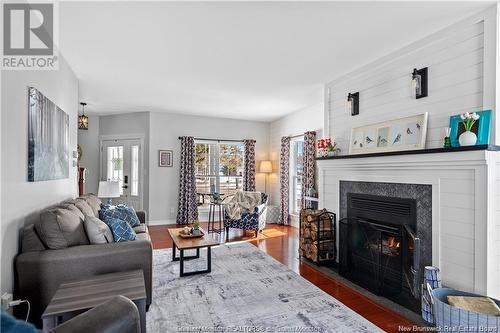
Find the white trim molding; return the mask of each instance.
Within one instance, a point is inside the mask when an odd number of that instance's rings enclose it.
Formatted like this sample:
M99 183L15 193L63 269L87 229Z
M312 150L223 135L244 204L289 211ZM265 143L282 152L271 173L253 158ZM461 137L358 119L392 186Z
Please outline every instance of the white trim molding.
M318 160L320 206L337 213L339 212L340 181L358 181L396 183L424 184L432 186L432 263L442 270L443 284L450 287L489 295L498 298L500 294L500 271L498 262L500 258L500 173L500 152L478 151L425 154L415 154L344 159Z

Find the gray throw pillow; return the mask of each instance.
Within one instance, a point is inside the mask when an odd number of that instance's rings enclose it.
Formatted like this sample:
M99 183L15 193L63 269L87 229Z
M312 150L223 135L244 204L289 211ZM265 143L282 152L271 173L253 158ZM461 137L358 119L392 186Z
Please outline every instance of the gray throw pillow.
M108 225L99 219L95 217L90 216L86 216L85 219L84 224L86 232L91 244L98 244L113 243L113 235Z
M72 203L82 212L84 216L89 216L96 217L92 209L88 203L82 198L78 198L72 201Z
M93 211L95 217L99 217L99 212L101 208L101 200L95 195L91 193L89 193L81 196L89 205Z
M60 249L72 246L90 244L84 230L82 219L70 210L62 208L54 208L42 211L40 215L40 220L35 224L35 228L43 243L50 249Z

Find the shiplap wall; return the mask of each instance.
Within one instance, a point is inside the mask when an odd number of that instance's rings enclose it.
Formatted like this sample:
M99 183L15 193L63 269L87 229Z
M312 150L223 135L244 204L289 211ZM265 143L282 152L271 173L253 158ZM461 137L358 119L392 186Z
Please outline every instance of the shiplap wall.
M442 147L445 128L449 126L449 116L468 111L478 111L483 109L484 41L484 23L481 21L451 29L438 38L434 38L427 43L421 43L415 49L386 60L376 66L347 75L326 85L326 126L331 137L336 139L343 151L348 152L351 128L428 112L429 116L426 146L428 148ZM428 67L428 97L416 100L412 95L411 86L411 73L413 68ZM346 101L348 92L360 92L360 115L352 116L347 112Z

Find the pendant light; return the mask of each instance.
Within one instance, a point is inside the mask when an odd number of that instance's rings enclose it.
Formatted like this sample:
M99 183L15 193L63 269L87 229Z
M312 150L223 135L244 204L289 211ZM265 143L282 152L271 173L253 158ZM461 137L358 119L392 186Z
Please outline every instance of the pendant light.
M82 130L88 130L89 120L88 116L84 115L85 107L87 104L88 103L81 102L80 105L82 105L82 115L79 115L78 118L78 128Z

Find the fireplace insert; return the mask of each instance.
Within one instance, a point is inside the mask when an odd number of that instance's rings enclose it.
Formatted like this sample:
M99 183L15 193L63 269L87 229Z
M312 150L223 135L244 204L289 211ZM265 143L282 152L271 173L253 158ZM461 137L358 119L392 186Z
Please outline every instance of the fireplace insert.
M348 193L347 208L347 217L339 220L339 273L343 276L378 295L384 296L402 305L415 311L419 311L420 303L420 278L421 274L420 263L420 239L416 236L416 201L412 199L398 198L352 193Z

